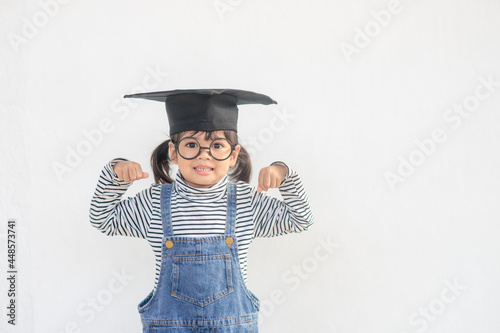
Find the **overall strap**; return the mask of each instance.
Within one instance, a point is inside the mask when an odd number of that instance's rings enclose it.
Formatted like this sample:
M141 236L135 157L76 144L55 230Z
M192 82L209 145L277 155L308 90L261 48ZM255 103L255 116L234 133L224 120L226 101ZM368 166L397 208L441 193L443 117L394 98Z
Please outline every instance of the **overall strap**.
M173 236L172 220L171 215L171 194L173 190L173 184L164 184L161 189L161 212L163 229L163 233L165 237L169 237Z
M236 211L236 186L234 183L228 182L228 202L227 211L226 228L225 233L228 234L234 234L235 229Z

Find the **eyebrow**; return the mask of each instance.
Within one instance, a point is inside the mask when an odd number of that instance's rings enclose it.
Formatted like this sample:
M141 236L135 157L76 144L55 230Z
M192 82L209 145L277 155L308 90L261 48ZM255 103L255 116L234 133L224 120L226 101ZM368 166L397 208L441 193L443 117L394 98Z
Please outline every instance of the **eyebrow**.
M196 138L206 140L206 135L204 131L195 131L191 131L190 135L186 135L188 136L196 137L197 135L198 137ZM208 140L213 140L221 138L226 139L228 139L223 135L225 134L220 135L213 132L211 132L210 137L212 137ZM197 132L195 136L194 132Z

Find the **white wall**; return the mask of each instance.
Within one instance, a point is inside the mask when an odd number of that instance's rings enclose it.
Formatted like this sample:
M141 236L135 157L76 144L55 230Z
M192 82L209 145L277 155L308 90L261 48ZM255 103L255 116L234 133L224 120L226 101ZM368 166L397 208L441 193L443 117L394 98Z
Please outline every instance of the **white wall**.
M500 42L499 2L491 0L292 1L288 0L130 1L81 1L44 0L22 2L2 1L0 13L0 137L2 169L0 173L1 291L1 332L139 332L141 328L137 305L150 291L154 281L154 255L145 240L123 237L107 237L91 227L88 217L89 204L102 166L116 156L139 161L148 171L151 150L165 138L169 128L162 105L148 101L135 101L129 108L121 97L145 83L147 91L183 88L240 88L268 94L279 102L278 106L241 107L239 127L241 136L254 151L255 176L260 168L275 160L284 160L301 175L315 213L315 225L305 233L255 241L249 252L249 286L263 301L261 332L412 333L416 332L491 333L500 331L500 285L499 170ZM7 325L7 219L16 218L17 269L16 326ZM111 129L91 145L84 132L94 132L104 120ZM112 293L109 286L119 274L126 275L121 292ZM133 184L130 195L150 186L151 178ZM79 149L87 154L77 160L69 151ZM68 168L58 175L53 166L58 163ZM392 186L386 177L389 173L396 181Z

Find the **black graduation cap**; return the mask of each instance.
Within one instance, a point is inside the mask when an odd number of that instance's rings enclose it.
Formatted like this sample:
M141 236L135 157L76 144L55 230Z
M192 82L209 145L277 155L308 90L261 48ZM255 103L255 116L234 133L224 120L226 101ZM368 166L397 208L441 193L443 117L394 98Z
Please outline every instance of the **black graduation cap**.
M248 104L277 104L277 102L265 95L249 91L232 89L189 89L187 90L175 90L133 94L124 96L124 98L140 98L164 102L165 104L170 127L170 135L183 131L194 130L204 131L227 130L237 131L238 108L237 105Z

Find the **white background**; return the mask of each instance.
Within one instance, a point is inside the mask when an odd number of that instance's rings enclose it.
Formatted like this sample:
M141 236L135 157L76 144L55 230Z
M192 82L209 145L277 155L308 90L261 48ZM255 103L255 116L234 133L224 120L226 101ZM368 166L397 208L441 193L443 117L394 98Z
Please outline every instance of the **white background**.
M305 233L255 240L249 251L249 287L262 301L260 332L411 333L417 332L490 333L500 332L500 245L499 210L500 188L500 112L500 2L492 0L310 1L273 0L143 1L2 1L0 13L0 143L1 147L0 198L1 332L141 332L137 305L150 291L154 282L154 255L145 240L106 236L89 225L88 208L101 168L115 156L138 161L148 172L151 151L167 137L168 125L163 104L141 100L126 105L121 96L141 89L149 91L188 88L236 88L264 93L278 101L278 106L247 106L240 108L239 134L253 153L254 181L260 168L282 159L300 174L315 214L315 225ZM7 325L7 219L16 218L17 271L16 326ZM132 185L129 196L151 185L153 176ZM387 173L401 178L391 187ZM104 120L107 133L95 132ZM465 110L463 117L453 111L453 107ZM115 279L120 274L129 277L121 282ZM440 139L430 143L436 130Z

